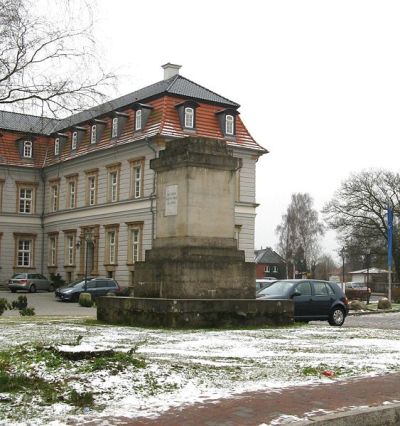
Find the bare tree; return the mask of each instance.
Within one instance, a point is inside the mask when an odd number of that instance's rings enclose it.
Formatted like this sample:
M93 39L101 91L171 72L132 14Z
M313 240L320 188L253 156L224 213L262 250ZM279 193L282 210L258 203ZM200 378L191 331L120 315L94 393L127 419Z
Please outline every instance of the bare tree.
M330 276L337 267L337 266L333 259L330 255L326 254L321 255L316 262L315 269L315 278L318 279L328 280Z
M319 222L318 213L313 207L313 201L309 194L305 193L292 194L291 202L286 213L282 217L281 224L277 226L276 231L279 237L278 247L278 251L287 263L291 263L304 271L310 270L312 260L315 256L317 246L319 237L324 234L324 226Z
M56 0L46 3L27 0L0 0L0 107L7 109L28 109L57 115L76 112L104 98L104 90L115 78L113 74L104 71L96 52L95 42L91 34L92 24L89 4L85 2L81 10L72 9L68 0ZM86 12L87 20L83 22L82 17ZM58 15L53 12L56 8Z
M352 257L361 264L366 254L370 253L375 260L386 257L388 232L387 219L387 208L389 203L393 208L394 216L398 217L400 213L400 174L385 170L371 170L351 175L339 188L332 199L323 209L326 221L331 228L338 231L342 242L347 248L347 253L352 253ZM398 228L394 226L393 251L393 258L397 279L400 278L400 267L398 235Z

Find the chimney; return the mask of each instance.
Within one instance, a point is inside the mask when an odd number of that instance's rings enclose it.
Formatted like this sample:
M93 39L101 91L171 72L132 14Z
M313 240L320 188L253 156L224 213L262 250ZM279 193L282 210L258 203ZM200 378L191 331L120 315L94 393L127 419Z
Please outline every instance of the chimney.
M164 64L166 65L162 65L162 67L164 70L164 80L166 80L174 76L179 74L179 69L182 67L179 65L168 63Z

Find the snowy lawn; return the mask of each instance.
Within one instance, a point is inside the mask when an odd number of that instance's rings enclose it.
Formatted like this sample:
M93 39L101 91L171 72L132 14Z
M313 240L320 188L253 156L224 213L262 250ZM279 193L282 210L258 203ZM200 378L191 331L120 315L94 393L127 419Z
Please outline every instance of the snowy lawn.
M85 324L77 320L61 321L3 318L0 323L0 424L27 424L31 425L79 423L109 416L135 417L140 416L154 416L171 407L227 397L241 392L317 383L351 377L380 374L400 371L400 336L397 330L380 330L340 328L318 325L243 330L177 331ZM107 351L97 356L89 357L92 351ZM75 359L81 357L83 351L87 351L86 359Z

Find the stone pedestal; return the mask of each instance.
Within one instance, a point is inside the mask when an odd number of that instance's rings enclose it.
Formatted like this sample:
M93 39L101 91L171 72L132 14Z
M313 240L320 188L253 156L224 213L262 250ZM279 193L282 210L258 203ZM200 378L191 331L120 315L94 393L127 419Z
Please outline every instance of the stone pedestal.
M135 264L135 277L133 291L134 297L152 297L193 299L202 298L241 298L246 299L255 297L255 267L253 263L246 263L244 252L237 249L237 242L234 238L234 229L236 182L236 172L241 166L240 159L234 157L223 141L187 138L168 143L166 149L160 153L160 157L151 161L150 167L157 173L157 214L156 218L157 236L152 249L146 252L146 260Z

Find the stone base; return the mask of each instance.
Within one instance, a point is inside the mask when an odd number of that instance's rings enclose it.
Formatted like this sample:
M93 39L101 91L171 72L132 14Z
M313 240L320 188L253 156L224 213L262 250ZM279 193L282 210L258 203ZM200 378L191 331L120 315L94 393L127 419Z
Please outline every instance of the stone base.
M108 297L100 297L97 302L97 319L108 323L135 326L178 328L217 328L272 325L287 325L294 323L294 306L292 300L281 300L213 299L209 300L203 299L154 299L123 297Z
M250 299L255 297L255 263L245 262L243 251L239 251L236 247L217 247L185 246L183 247L156 247L146 252L146 261L135 263L135 281L131 295L135 297L153 298L210 299Z

